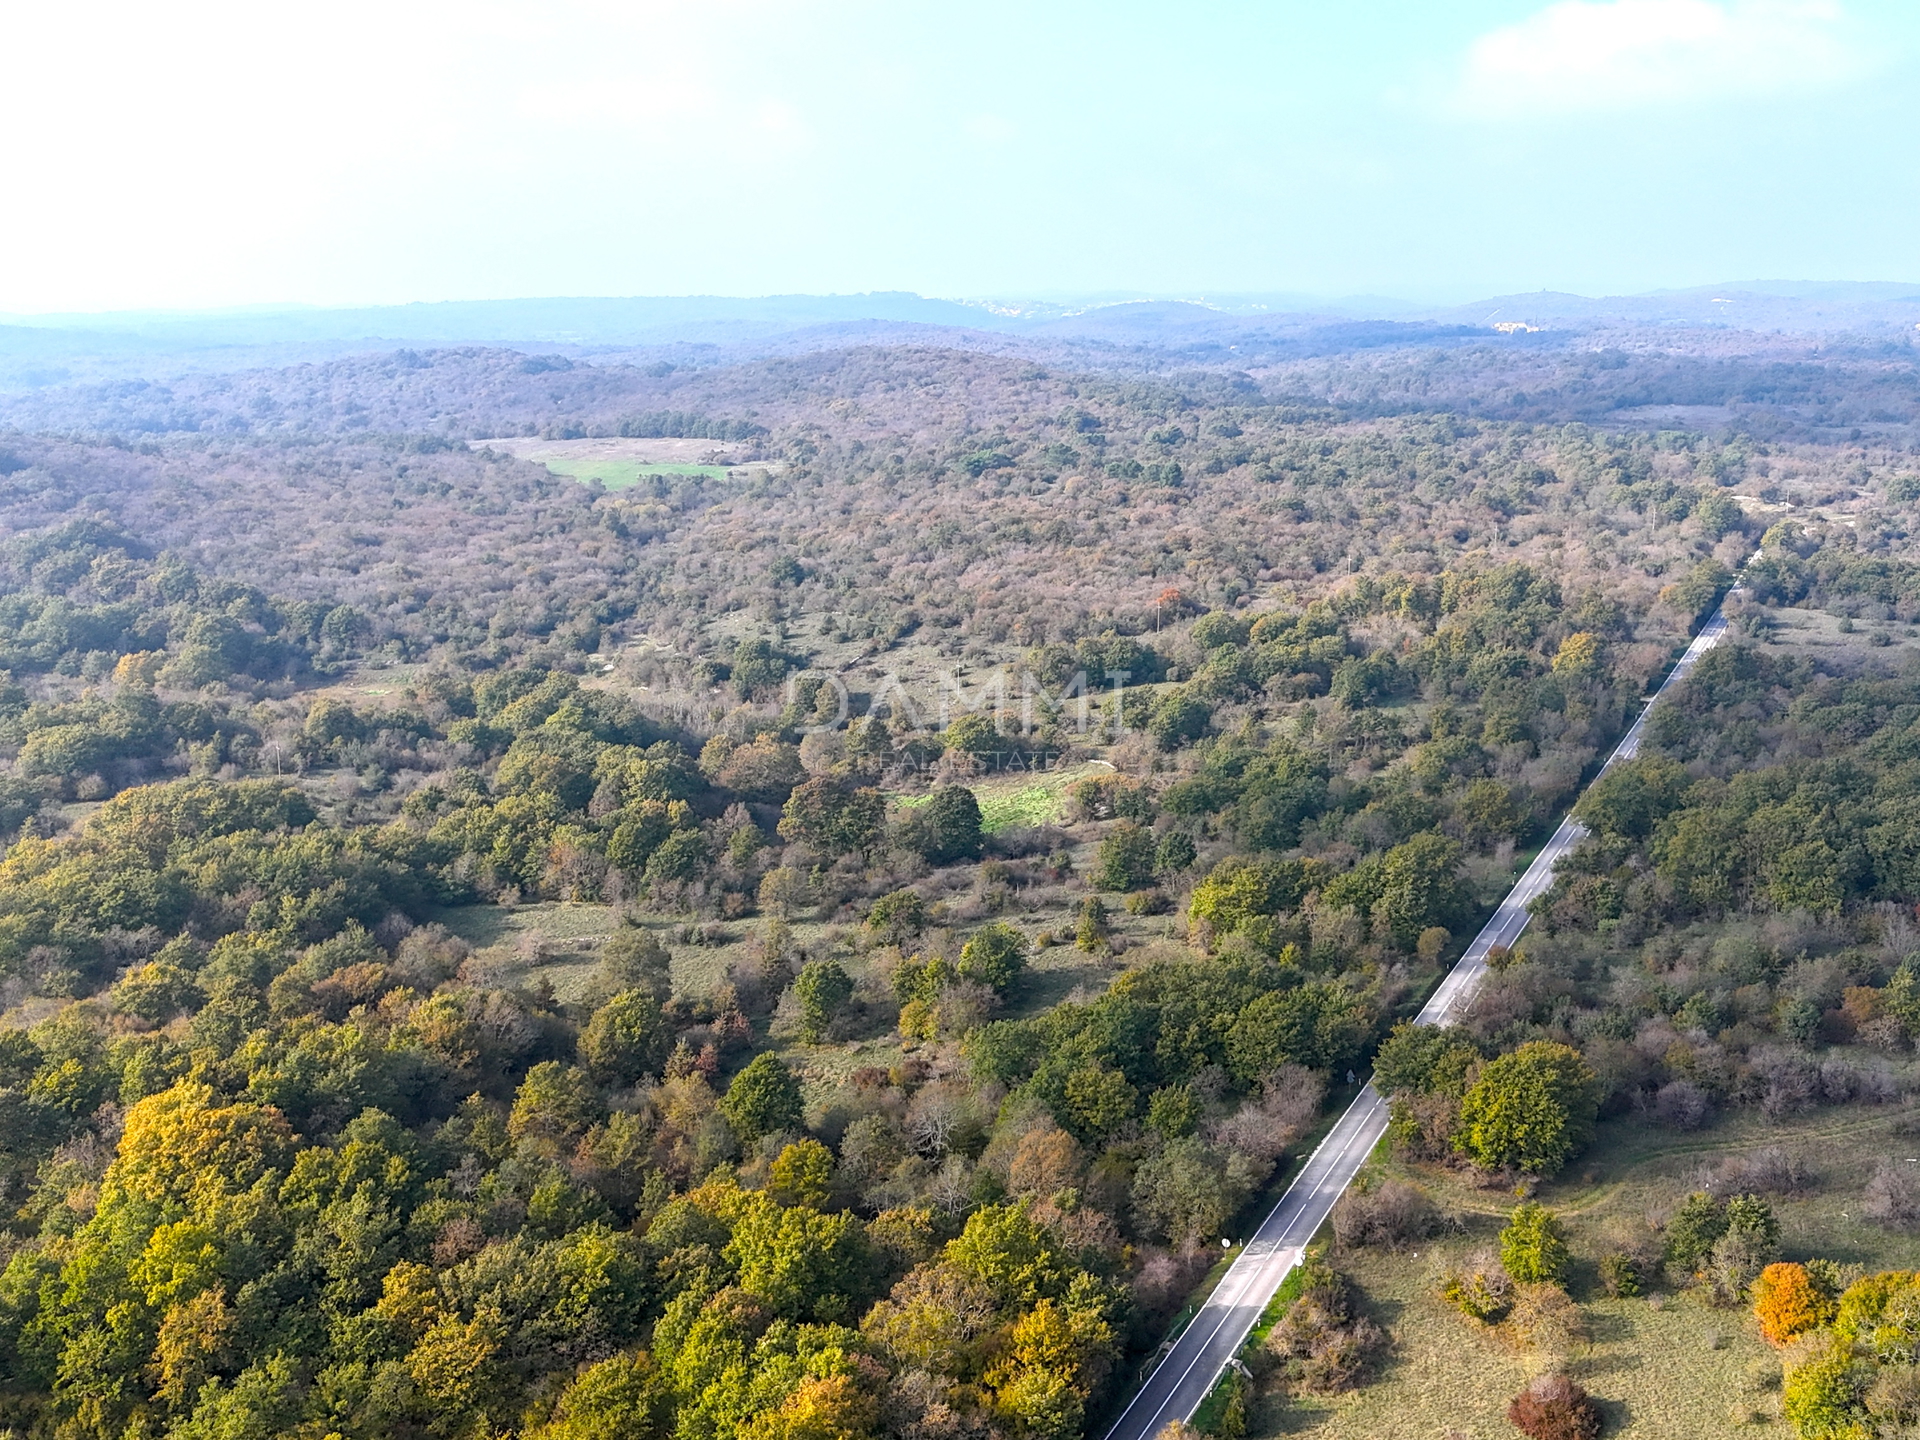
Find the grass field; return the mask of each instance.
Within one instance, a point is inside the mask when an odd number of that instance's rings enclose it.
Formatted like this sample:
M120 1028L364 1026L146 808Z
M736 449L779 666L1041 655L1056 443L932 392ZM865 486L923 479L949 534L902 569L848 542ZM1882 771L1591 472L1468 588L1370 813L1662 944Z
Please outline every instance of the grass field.
M708 479L723 479L728 472L724 466L672 463L649 463L620 459L554 458L541 460L550 472L582 481L598 481L606 489L615 491L633 486L643 478L655 476L696 476Z
M1097 761L1048 772L1019 772L994 775L981 780L965 782L973 791L981 811L983 830L988 834L1051 823L1060 817L1067 790L1074 784L1093 775L1109 773L1112 767ZM910 809L927 802L931 795L900 797L895 803L902 809Z
M1570 1291L1584 1310L1593 1338L1567 1358L1567 1369L1603 1403L1609 1437L1662 1440L1788 1433L1778 1417L1777 1359L1760 1338L1747 1309L1713 1309L1691 1292L1650 1300L1607 1298L1593 1268L1611 1236L1669 1211L1696 1187L1703 1166L1775 1143L1807 1157L1820 1178L1811 1194L1773 1202L1782 1223L1784 1258L1823 1256L1876 1270L1920 1265L1920 1241L1859 1220L1861 1190L1880 1156L1920 1152L1920 1142L1901 1134L1901 1115L1888 1109L1845 1108L1776 1124L1742 1117L1689 1137L1653 1129L1633 1118L1608 1122L1591 1151L1537 1196L1564 1219L1577 1267ZM1336 1257L1336 1264L1359 1285L1371 1316L1392 1335L1392 1350L1370 1384L1339 1398L1269 1400L1256 1413L1252 1434L1335 1440L1503 1440L1516 1434L1503 1414L1509 1398L1553 1357L1511 1350L1491 1333L1470 1325L1436 1297L1437 1277L1451 1258L1491 1244L1515 1198L1428 1167L1412 1170L1383 1159L1372 1172L1414 1180L1466 1225L1464 1234L1395 1255L1375 1250Z

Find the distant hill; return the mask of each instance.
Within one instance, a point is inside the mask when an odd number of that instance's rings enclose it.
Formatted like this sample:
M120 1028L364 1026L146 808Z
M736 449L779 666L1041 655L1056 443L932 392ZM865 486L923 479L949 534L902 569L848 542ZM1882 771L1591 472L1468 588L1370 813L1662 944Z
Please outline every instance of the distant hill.
M1197 366L1248 369L1332 356L1491 343L1509 347L1660 349L1672 353L1807 356L1810 342L1909 347L1920 332L1920 284L1756 281L1628 296L1594 297L1545 290L1435 308L1375 295L1321 300L1297 294L1133 297L1106 295L1030 300L951 300L895 291L845 295L536 298L351 308L262 307L216 312L126 312L92 315L0 316L0 392L254 370L410 349L498 348L599 362L704 366L862 345L917 344L1028 355L1038 361L1097 369L1160 371Z

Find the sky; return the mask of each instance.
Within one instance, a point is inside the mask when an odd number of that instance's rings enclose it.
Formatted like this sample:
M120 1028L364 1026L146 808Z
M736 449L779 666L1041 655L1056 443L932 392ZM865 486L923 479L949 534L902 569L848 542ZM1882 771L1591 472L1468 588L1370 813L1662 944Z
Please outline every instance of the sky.
M0 311L20 313L558 296L914 292L945 297L1041 298L1092 294L1376 294L1436 303L1542 288L1612 295L1752 278L1920 281L1920 7L1909 0L1180 0L983 0L935 5L915 0L460 0L2 1L6 213L0 216Z

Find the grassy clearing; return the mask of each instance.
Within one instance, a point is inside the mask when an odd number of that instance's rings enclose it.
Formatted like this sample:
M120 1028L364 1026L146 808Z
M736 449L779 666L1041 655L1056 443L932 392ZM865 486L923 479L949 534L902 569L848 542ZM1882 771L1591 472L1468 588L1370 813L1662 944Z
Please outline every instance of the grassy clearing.
M615 491L637 485L643 478L655 476L695 476L707 479L720 479L726 476L727 468L722 466L679 463L650 463L619 459L556 458L542 458L541 462L552 473L585 482L598 481L604 488Z
M1567 1358L1567 1368L1604 1404L1608 1437L1732 1437L1786 1431L1778 1420L1777 1358L1760 1338L1747 1309L1714 1310L1690 1292L1657 1301L1607 1298L1593 1269L1611 1236L1671 1210L1694 1187L1703 1168L1726 1157L1776 1144L1806 1155L1819 1173L1819 1185L1804 1198L1775 1200L1786 1259L1818 1255L1875 1268L1913 1268L1920 1260L1920 1242L1858 1220L1861 1191L1880 1156L1920 1152L1920 1141L1900 1135L1894 1112L1849 1108L1776 1124L1741 1117L1695 1137L1654 1130L1633 1119L1610 1121L1580 1164L1537 1196L1565 1221L1577 1265L1570 1290L1585 1312L1593 1339ZM1512 1436L1504 1406L1521 1385L1554 1362L1544 1354L1512 1351L1491 1332L1471 1326L1437 1298L1437 1279L1450 1260L1492 1243L1515 1197L1497 1190L1480 1190L1445 1172L1380 1161L1372 1173L1414 1180L1465 1224L1464 1234L1396 1255L1370 1251L1335 1258L1362 1290L1367 1310L1393 1337L1392 1351L1372 1383L1346 1397L1268 1402L1257 1415L1253 1434L1333 1440L1431 1440L1449 1434L1478 1440Z
M1053 771L1004 773L965 783L973 790L981 811L983 830L989 834L1052 823L1061 816L1068 787L1093 775L1111 773L1111 767L1098 760ZM900 796L894 802L899 809L909 810L927 802L931 794Z

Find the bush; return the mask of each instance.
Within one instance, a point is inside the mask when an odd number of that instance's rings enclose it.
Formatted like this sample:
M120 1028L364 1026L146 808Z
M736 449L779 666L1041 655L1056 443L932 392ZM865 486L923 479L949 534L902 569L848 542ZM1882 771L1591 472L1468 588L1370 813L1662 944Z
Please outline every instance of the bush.
M1656 1094L1653 1105L1654 1119L1665 1127L1678 1130L1695 1130L1705 1124L1711 1115L1711 1101L1706 1091L1689 1081L1677 1080L1664 1085Z
M1437 1232L1441 1220L1426 1194L1414 1185L1398 1181L1389 1181L1369 1191L1350 1188L1336 1205L1331 1219L1336 1243L1342 1250L1376 1246L1396 1251L1412 1241L1427 1239Z
M1909 1230L1920 1228L1920 1166L1910 1166L1883 1159L1866 1186L1862 1211L1867 1218L1885 1227Z
M1806 1266L1790 1263L1773 1263L1763 1270L1754 1285L1755 1315L1764 1337L1774 1346L1783 1346L1803 1333L1817 1328L1833 1317L1833 1303L1815 1286Z
M1672 1267L1686 1274L1692 1274L1706 1261L1714 1245L1725 1233L1727 1225L1724 1209L1706 1192L1694 1192L1668 1222L1665 1231L1666 1262Z
M1132 892L1125 898L1124 907L1128 915L1143 916L1166 914L1172 907L1172 902L1163 891L1155 888Z
M1748 1155L1731 1157L1722 1163L1714 1173L1714 1188L1726 1193L1793 1196L1805 1193L1816 1185L1817 1177L1802 1155L1789 1152L1778 1146L1770 1146Z
M1639 1260L1625 1251L1613 1251L1603 1255L1598 1264L1599 1277L1608 1294L1616 1298L1630 1298L1642 1294L1645 1279Z
M1299 1271L1300 1292L1266 1340L1267 1350L1282 1362L1282 1375L1289 1388L1306 1393L1334 1395L1357 1385L1368 1361L1384 1346L1387 1338L1373 1322L1354 1313L1349 1282L1322 1262L1306 1261Z
M1516 1208L1500 1236L1502 1266L1513 1280L1524 1283L1543 1282L1556 1285L1563 1283L1570 1261L1563 1230L1553 1213L1537 1203L1527 1202Z
M1442 1298L1470 1319L1486 1324L1498 1323L1511 1310L1514 1298L1513 1282L1499 1262L1488 1252L1468 1258L1461 1266L1448 1269L1442 1279L1439 1292Z
M1509 1341L1522 1347L1563 1355L1590 1338L1584 1315L1577 1304L1558 1286L1549 1282L1520 1283L1516 1288L1514 1303L1503 1328Z
M1594 1440L1600 1433L1602 1416L1586 1391L1565 1374L1550 1374L1537 1379L1512 1399L1507 1411L1509 1421L1532 1440Z
M1078 913L1075 943L1077 948L1088 953L1094 953L1108 948L1110 937L1109 911L1098 896L1088 896L1081 903Z

